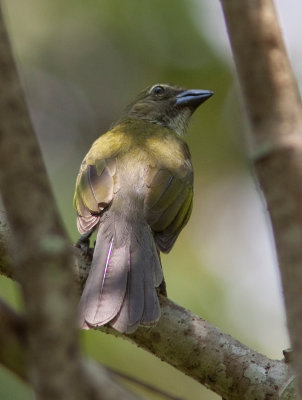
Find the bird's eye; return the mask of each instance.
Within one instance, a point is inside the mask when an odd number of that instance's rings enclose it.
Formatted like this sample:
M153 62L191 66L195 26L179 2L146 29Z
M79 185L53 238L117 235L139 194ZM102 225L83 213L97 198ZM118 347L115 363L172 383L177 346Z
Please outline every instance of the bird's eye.
M156 95L160 95L164 93L165 91L164 87L163 86L157 85L158 86L154 86L151 90L151 94Z

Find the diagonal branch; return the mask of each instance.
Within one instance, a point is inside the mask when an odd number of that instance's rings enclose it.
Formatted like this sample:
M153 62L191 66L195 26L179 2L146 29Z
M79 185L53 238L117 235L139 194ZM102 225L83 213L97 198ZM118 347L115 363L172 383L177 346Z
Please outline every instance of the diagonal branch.
M31 376L38 396L47 399L68 399L93 398L86 373L78 347L75 323L76 311L76 291L72 284L74 278L72 253L57 212L37 142L32 129L4 27L0 16L0 188L7 213L15 250L15 262L18 268L12 273L10 261L5 250L5 241L0 240L0 268L9 276L15 275L22 287L26 306L27 342L30 350L32 367ZM301 332L302 317L301 308L295 300L302 291L299 269L302 257L302 225L300 212L301 192L297 187L297 181L301 175L301 116L297 93L280 40L269 0L223 0L227 19L236 17L237 21L229 29L235 53L242 51L236 58L242 82L247 96L252 125L256 138L257 166L263 188L267 194L276 236L288 310L288 318L293 343L297 353L297 366L302 360L299 351L302 335L296 337L294 332ZM127 338L194 378L227 399L273 399L282 398L293 379L289 368L284 362L272 360L250 349L205 321L167 299L162 298L162 318L155 328L142 328ZM265 45L270 49L269 58L254 70L249 70L248 63L262 58ZM239 38L249 34L253 35L251 42L256 44L250 54L245 47L246 43ZM87 264L77 258L82 276L87 272ZM282 72L281 79L273 79L275 70ZM257 78L253 86L245 82L249 78L251 82L253 77ZM289 187L289 201L285 195L283 189ZM257 99L252 88L264 96ZM262 45L258 35L267 35ZM260 84L271 93L261 90ZM105 331L118 335L110 329ZM263 106L254 106L258 101ZM268 68L272 61L274 68ZM294 321L299 329L294 329ZM246 18L245 25L240 25Z
M0 298L0 318L1 322L0 337L0 363L27 383L28 378L26 372L25 347L26 349L26 324L24 318L18 314L3 301ZM131 400L138 400L135 396L127 392L117 385L113 377L120 378L137 385L164 398L174 400L182 400L179 397L173 396L166 392L158 389L151 385L126 374L115 370L107 366L105 367L95 362L85 360L83 368L87 375L87 377L91 382L91 386L95 388L94 400L105 399L112 400L116 399ZM89 379L89 375L93 375L93 379Z
M23 380L27 381L26 354L25 350L27 345L25 332L26 326L25 319L17 314L14 310L9 307L4 301L0 299L0 318L1 322L0 337L0 363Z
M254 162L261 187L265 196L273 227L282 281L287 317L289 332L294 352L293 359L300 390L302 394L302 304L301 300L302 286L302 214L301 210L302 198L302 108L297 85L286 52L272 0L222 0L222 4L244 100L251 128Z
M162 316L157 326L150 328L141 328L131 335L122 335L110 328L103 328L98 330L129 340L163 360L222 396L225 400L244 399L282 399L285 392L289 395L288 400L295 399L293 382L294 378L290 368L284 361L272 360L254 351L218 329L206 321L174 303L165 297L161 297ZM75 256L74 269L74 276L81 287L88 274L90 263L78 251L74 251ZM9 269L0 254L0 273L5 274ZM3 225L0 220L0 243L4 233L1 229Z
M187 375L201 383L227 400L282 398L283 389L292 390L287 386L292 383L293 377L291 371L283 361L271 360L249 348L189 311L177 305L168 299L161 297L162 316L155 328L141 328L126 338L135 343L140 347L159 357ZM106 331L120 336L110 328Z
M24 318L11 309L7 304L0 300L0 318L1 322L0 339L0 363L25 381L28 381L26 365L26 331L27 327ZM114 400L118 399L129 400L140 400L135 396L118 385L116 381L112 379L111 375L106 368L94 362L85 360L82 366L83 377L87 380L90 388L90 399L97 400Z
M15 274L21 285L25 304L28 333L27 341L29 349L30 373L38 398L49 399L83 399L88 393L81 373L81 358L77 340L76 319L76 291L72 284L72 260L68 250L68 244L61 221L56 210L56 206L36 137L33 131L19 79L0 9L0 170L0 189L11 230L12 239L16 250L14 254L16 266Z
M77 294L73 273L73 255L60 218L58 213L36 137L33 131L2 16L0 3L0 186L3 201L11 231L11 245L14 249L14 261L7 254L7 236L0 235L0 264L7 276L15 276L21 285L25 306L25 319L21 318L15 314L1 301L0 306L0 318L1 322L0 339L0 360L22 378L29 378L35 390L37 399L49 400L120 399L134 400L138 398L127 392L107 377L106 371L97 369L83 361L80 351L76 324ZM7 232L7 225L0 222L0 229ZM30 367L28 372L27 361Z

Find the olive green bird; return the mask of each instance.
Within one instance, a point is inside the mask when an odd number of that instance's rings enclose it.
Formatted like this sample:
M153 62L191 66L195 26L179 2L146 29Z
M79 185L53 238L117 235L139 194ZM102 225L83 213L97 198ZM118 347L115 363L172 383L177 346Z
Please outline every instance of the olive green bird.
M114 127L95 141L83 161L77 178L74 199L74 206L77 212L77 226L80 233L89 237L94 230L98 229L91 268L80 301L80 323L83 328L91 328L109 323L112 327L121 332L132 333L140 325L154 325L160 317L160 307L156 288L164 285L164 281L159 252L168 253L171 249L179 234L188 221L192 210L193 188L193 171L189 149L184 140L184 136L190 117L197 107L211 96L212 92L205 90L189 90L165 84L157 84L145 90L130 104Z

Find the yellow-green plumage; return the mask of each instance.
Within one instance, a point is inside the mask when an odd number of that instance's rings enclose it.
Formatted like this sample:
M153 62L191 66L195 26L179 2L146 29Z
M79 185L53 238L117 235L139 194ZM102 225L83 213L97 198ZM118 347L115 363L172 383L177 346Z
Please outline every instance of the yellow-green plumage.
M188 93L182 89L166 85L158 86L167 94L161 98L152 92L153 88L143 93L139 99L130 105L120 122L111 130L96 140L83 161L77 179L74 200L74 206L77 212L78 229L83 234L94 228L99 228L91 271L84 290L80 305L81 324L86 327L101 325L108 322L117 329L123 332L133 332L139 324L154 324L161 314L155 288L163 281L159 252L169 252L182 229L189 219L192 210L193 188L193 172L189 150L180 133L184 131L187 120L197 106L191 100L183 106L182 93ZM176 106L178 95L181 99L180 106Z
M119 169L127 168L126 175L130 181L141 169L140 175L144 188L142 192L143 200L143 212L146 219L154 231L163 234L176 217L184 204L190 200L189 205L178 218L178 222L174 228L169 230L170 236L173 231L177 234L185 219L187 214L191 212L193 181L193 173L188 148L181 138L174 132L169 129L140 120L131 120L117 126L96 140L84 160L78 177L74 199L74 205L78 213L78 219L83 220L81 203L93 214L98 213L103 206L108 206L114 199L113 193L120 189ZM117 165L110 172L107 163ZM89 177L95 169L94 180ZM91 171L90 166L96 167ZM161 251L170 251L168 248Z

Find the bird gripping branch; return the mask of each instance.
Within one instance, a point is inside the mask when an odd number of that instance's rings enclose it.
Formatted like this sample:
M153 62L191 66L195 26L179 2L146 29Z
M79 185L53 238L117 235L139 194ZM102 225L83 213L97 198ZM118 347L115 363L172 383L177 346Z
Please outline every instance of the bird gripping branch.
M165 84L157 84L144 91L130 104L114 127L95 141L83 161L77 178L74 199L74 206L77 212L77 225L80 233L88 235L94 230L98 230L92 263L80 302L80 323L83 328L96 327L107 323L120 332L133 333L139 325L154 325L160 317L160 308L156 288L165 285L160 258L160 252L169 253L179 234L188 221L192 210L193 188L193 171L189 149L185 142L184 137L189 119L198 106L214 94L206 90L189 90Z

